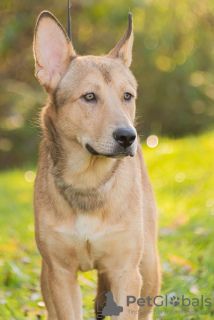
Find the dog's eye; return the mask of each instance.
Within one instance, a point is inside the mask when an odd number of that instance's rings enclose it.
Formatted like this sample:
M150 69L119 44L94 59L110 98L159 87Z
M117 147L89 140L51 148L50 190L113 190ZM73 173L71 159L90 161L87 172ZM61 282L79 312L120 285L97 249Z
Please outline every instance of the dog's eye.
M93 93L88 93L84 95L83 94L83 99L88 102L93 101L97 100L96 99L95 94Z
M124 94L124 100L126 101L130 101L133 96L131 96L133 95L127 92Z

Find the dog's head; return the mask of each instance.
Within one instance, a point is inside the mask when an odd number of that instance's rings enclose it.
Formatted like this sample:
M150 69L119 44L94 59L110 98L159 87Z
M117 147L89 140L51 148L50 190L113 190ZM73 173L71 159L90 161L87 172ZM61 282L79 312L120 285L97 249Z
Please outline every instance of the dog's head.
M35 74L38 79L48 93L52 102L52 106L55 117L54 124L56 128L60 129L60 134L69 141L76 140L83 148L88 153L95 156L103 156L116 158L129 155L134 157L137 147L137 135L133 124L135 116L135 103L137 86L136 81L129 68L132 58L133 33L132 26L132 16L129 12L129 19L128 28L116 46L112 49L108 55L102 56L77 56L69 39L65 30L54 16L49 12L46 11L41 13L37 21L34 40Z

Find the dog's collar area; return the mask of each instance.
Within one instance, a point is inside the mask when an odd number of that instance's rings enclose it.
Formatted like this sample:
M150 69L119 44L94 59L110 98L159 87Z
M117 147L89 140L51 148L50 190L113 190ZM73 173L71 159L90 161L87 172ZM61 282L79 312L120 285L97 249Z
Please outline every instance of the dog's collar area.
M100 154L96 151L88 144L86 144L86 148L88 152L92 155L98 156L96 155L104 156L110 158L120 158L124 157L129 156L133 157L134 155L134 154L127 152L122 152L115 154Z

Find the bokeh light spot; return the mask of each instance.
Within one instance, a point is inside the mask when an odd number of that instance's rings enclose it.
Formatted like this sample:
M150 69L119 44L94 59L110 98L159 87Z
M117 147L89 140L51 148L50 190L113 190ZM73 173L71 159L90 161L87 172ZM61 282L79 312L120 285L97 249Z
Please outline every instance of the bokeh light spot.
M204 233L205 231L206 230L202 227L198 227L194 229L194 233L199 235Z
M144 41L144 44L147 49L152 50L157 48L158 46L158 39L154 37L149 37L147 36Z
M182 172L178 172L175 176L175 181L179 183L183 182L185 179L185 174Z
M39 307L44 308L45 307L45 303L43 301L39 301L37 304Z
M147 139L147 146L151 148L155 148L158 144L158 137L155 135L150 135Z
M155 59L155 63L158 69L165 72L172 72L175 68L175 64L174 60L166 56L161 55L159 56Z
M200 72L195 72L191 74L190 77L190 84L195 87L198 87L204 84L205 80L205 79L204 75Z
M195 284L191 286L189 291L191 292L189 293L198 294L199 294L199 289L197 284Z
M0 141L0 150L6 152L10 151L11 150L13 145L11 140L7 138L1 138Z
M210 84L208 85L207 85L204 91L204 92L209 98L214 100L214 85Z
M31 171L27 171L25 174L25 180L28 182L34 182L36 176L35 172Z
M34 229L34 225L35 224L31 223L28 225L28 229L33 232L34 232L35 228Z
M214 204L214 199L212 198L208 198L210 199L207 199L206 203L206 207L212 207Z
M179 65L183 65L186 61L186 57L187 59L185 52L181 51L176 51L173 56L174 59L176 64Z

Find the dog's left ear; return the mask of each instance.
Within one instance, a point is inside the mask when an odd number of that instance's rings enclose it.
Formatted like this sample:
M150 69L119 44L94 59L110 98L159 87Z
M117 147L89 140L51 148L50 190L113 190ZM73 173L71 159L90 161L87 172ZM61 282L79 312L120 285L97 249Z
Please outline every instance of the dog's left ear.
M62 26L59 22L51 13L47 11L43 11L38 18L35 30L34 41L35 72L36 76L48 93L53 92L64 75L71 61L76 55L76 54L66 32Z
M132 59L132 55L133 39L133 28L132 15L130 12L128 15L128 26L125 32L120 40L117 44L110 52L107 56L107 57L111 58L120 59L126 67L130 67Z

